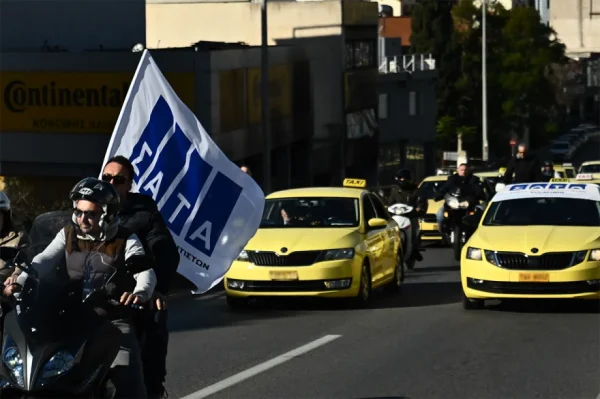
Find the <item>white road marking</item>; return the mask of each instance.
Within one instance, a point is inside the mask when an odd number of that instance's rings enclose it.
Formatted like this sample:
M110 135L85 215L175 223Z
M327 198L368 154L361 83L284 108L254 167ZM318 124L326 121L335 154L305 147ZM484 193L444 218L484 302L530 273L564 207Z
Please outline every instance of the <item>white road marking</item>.
M202 399L239 383L286 362L335 340L341 337L341 335L327 335L323 337L274 358L258 365L241 372L182 398L183 399Z

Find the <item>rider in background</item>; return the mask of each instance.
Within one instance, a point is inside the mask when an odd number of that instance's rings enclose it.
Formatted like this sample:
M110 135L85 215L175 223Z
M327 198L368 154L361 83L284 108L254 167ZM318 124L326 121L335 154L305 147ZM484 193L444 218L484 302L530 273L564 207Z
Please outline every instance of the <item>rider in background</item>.
M404 216L410 219L413 226L418 226L418 215L426 213L428 206L427 199L419 197L417 194L418 185L414 183L411 170L405 169L401 169L396 173L395 180L398 186L399 187L393 189L388 199L388 206L400 203L408 205L414 208L409 214L405 214ZM417 228L412 228L413 238L413 243L415 243L415 258L418 262L423 260L418 243Z
M553 163L549 161L545 161L544 164L544 168L542 172L543 177L543 181L548 182L553 178L555 178L559 177L555 171L553 167Z
M443 199L446 194L457 188L461 191L463 196L476 198L483 201L487 200L486 194L482 187L482 182L477 176L473 175L469 167L466 163L464 163L459 165L455 174L449 176L446 182L436 193L434 200L439 201ZM442 226L444 218L444 206L441 206L436 213L436 217L439 231L442 232Z
M522 143L518 147L518 152L508 163L503 179L505 184L531 183L544 181L544 179L541 171L542 167L539 161L535 156L528 153L528 149L526 144Z

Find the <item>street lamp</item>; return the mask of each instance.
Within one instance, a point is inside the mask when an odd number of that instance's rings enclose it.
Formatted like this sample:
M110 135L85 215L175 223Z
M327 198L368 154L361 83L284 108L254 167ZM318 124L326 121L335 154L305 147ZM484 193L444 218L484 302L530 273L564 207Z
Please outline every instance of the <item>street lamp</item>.
M267 0L262 0L261 3L261 122L263 141L263 189L266 195L270 193L272 188L271 181L271 142L270 119L269 88L269 69L268 46L267 2Z
M488 143L487 120L487 73L486 50L486 19L487 11L486 6L487 0L482 0L482 71L482 161L488 161L488 149L489 151Z

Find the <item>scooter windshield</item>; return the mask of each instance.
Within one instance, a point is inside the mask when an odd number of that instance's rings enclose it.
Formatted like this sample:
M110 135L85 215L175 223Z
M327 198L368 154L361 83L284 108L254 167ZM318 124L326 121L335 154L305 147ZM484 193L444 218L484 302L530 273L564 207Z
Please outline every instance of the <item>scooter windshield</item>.
M29 247L27 252L31 260L36 255L42 252L51 242L62 228L63 228L70 224L72 220L72 210L66 211L57 211L49 212L39 215L35 220L29 234Z
M21 292L16 308L17 321L21 330L25 335L28 341L41 344L63 340L77 331L76 324L86 323L84 315L87 311L82 303L82 282L70 280L66 277L62 277L51 275L40 279L28 278Z

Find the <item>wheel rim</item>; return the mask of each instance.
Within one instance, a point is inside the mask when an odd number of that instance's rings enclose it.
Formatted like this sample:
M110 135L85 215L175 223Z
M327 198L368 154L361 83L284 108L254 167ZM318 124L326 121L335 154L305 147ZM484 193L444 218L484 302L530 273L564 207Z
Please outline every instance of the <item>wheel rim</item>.
M368 299L369 295L368 280L368 274L365 266L363 268L361 280L361 294L364 300Z

